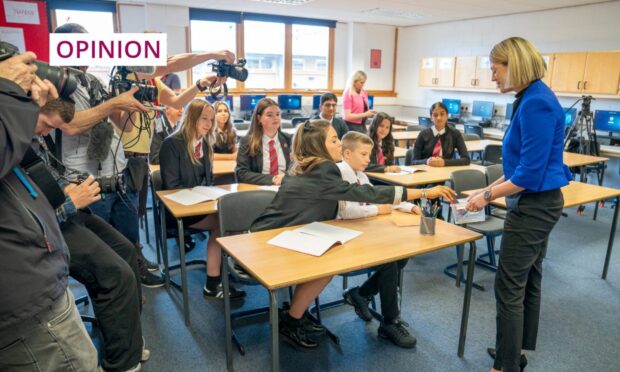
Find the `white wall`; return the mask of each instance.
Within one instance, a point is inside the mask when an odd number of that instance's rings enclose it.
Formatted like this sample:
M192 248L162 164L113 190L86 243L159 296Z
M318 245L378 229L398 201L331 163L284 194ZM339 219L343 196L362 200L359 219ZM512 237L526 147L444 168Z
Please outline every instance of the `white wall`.
M494 44L510 36L521 36L533 42L541 52L585 51L604 50L620 50L620 27L618 21L620 14L620 2L614 2L555 10L454 22L439 24L404 28L399 31L397 73L397 83L398 101L401 105L413 107L404 110L408 115L415 116L425 112L432 103L443 98L459 98L464 102L471 103L474 99L495 101L502 113L506 103L513 100L513 95L486 94L463 92L448 92L418 87L419 57L431 56L487 55ZM620 100L598 100L593 102L592 108L620 110ZM572 98L559 98L563 106L569 106L576 100Z

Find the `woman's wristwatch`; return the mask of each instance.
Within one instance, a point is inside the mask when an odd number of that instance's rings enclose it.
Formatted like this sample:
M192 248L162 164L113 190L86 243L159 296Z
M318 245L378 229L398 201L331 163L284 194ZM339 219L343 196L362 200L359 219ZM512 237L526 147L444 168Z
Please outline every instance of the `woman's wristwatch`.
M485 190L483 194L483 197L484 199L487 203L492 201L493 200L492 195L492 189L490 188L486 190Z

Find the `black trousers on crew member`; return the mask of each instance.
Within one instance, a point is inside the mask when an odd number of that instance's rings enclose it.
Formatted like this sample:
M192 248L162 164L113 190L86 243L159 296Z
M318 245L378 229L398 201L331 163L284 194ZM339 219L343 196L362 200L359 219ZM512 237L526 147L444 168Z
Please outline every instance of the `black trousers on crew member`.
M541 301L542 261L546 254L549 235L561 215L564 202L560 189L523 194L515 198L507 198L508 210L505 221L497 272L495 279L495 292L497 312L496 354L494 368L509 372L519 371L520 355L521 350L534 350L536 345Z
M128 240L119 232L98 216L79 210L77 214L61 225L61 229L70 251L70 275L85 286L93 303L93 309L102 333L105 357L101 366L107 371L122 371L134 367L140 362L143 344L140 319L141 297L140 278L134 244Z
M369 297L379 293L381 302L381 312L385 322L391 322L398 317L400 313L398 297L399 273L407 264L408 259L404 259L397 261L388 263L374 267L375 271L360 287L359 294L365 297Z

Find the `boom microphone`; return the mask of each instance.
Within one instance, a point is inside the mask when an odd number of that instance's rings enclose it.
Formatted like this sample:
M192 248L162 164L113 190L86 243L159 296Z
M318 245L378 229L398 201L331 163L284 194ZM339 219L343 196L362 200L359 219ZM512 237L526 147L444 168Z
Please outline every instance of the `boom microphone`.
M90 160L94 160L101 163L106 159L109 153L114 130L111 124L106 121L102 121L93 127L90 132L90 138L87 147L87 155Z

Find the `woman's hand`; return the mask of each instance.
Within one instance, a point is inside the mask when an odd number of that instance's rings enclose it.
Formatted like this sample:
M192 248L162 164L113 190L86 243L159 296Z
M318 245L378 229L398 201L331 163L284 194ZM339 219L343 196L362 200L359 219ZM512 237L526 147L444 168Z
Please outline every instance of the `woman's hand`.
M419 206L415 204L414 204L412 208L411 209L411 213L416 215L420 215L421 214L421 210Z
M457 194L453 190L446 186L436 186L427 190L426 191L426 195L427 199L435 199L441 197L451 202L455 200Z
M369 110L367 111L363 114L365 118L370 118L376 115L376 111L372 110Z
M466 205L466 209L469 211L477 212L485 208L488 203L485 199L483 193L478 193L478 194L472 197L468 198L467 204Z
M275 175L272 179L272 184L275 185L281 185L282 180L284 176L283 172L282 174Z

